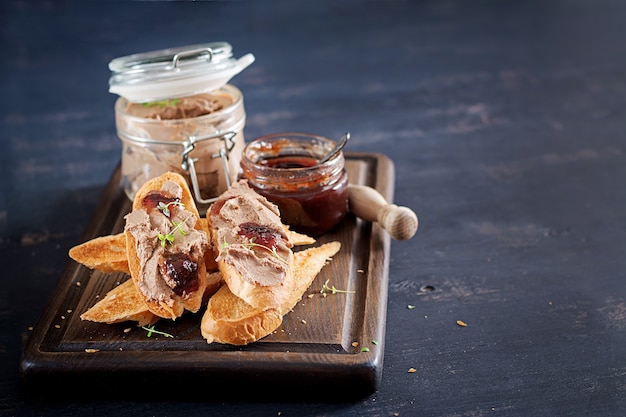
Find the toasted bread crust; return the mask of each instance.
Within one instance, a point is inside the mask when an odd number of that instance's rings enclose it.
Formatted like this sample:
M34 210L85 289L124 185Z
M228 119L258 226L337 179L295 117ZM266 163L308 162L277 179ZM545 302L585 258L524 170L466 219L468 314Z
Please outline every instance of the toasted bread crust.
M237 345L245 345L260 339L278 328L282 322L282 316L276 308L261 309L255 308L246 303L231 292L227 285L223 285L211 298L207 310L203 316L201 324L201 333L208 343L214 342Z
M124 234L118 234L98 237L73 247L69 251L69 256L77 262L83 264L89 268L105 272L122 272L129 273L128 261L126 251L126 243Z
M133 282L129 279L108 292L105 297L80 316L82 320L111 324L127 321L137 321L140 326L152 324L158 321L159 317L150 312L142 297L136 289Z
M290 286L290 295L280 307L280 312L283 315L292 310L301 299L303 295L311 285L316 277L323 268L341 249L341 243L337 241L331 241L320 246L307 249L294 254L294 275L293 282Z
M201 333L208 343L220 343L238 345L245 345L256 341L275 331L282 323L283 316L295 307L320 271L335 254L340 250L341 244L335 241L316 247L294 253L294 271L293 278L285 283L288 290L289 296L280 306L266 308L260 307L253 307L234 295L226 285L211 297L201 321Z

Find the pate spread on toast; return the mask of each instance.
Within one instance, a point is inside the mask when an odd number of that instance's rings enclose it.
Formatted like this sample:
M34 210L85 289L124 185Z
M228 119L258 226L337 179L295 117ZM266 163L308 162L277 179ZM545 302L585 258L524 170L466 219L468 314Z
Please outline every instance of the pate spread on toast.
M289 289L285 283L291 279L293 274L293 259L292 244L281 221L278 207L250 188L245 180L240 180L218 198L207 214L214 252L218 252L217 264L225 282L232 293L254 307L269 307L281 305L289 296Z
M125 217L126 221L124 232L130 273L137 289L143 297L151 312L160 317L174 319L181 316L185 310L196 312L200 308L206 286L206 271L204 256L209 244L208 238L199 221L199 215L184 178L178 174L168 173L144 183L136 194L133 204L133 211Z

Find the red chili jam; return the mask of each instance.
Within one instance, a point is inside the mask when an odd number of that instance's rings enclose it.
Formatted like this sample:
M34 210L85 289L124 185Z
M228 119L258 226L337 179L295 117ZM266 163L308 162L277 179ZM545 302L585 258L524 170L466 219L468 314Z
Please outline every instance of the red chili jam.
M286 133L262 137L249 143L244 150L241 163L244 178L248 179L249 185L259 193L278 206L281 213L281 221L297 231L312 236L318 236L330 230L341 221L347 212L348 202L348 177L344 167L344 158L342 152L322 164L318 163L335 145L334 141L319 136L296 133Z

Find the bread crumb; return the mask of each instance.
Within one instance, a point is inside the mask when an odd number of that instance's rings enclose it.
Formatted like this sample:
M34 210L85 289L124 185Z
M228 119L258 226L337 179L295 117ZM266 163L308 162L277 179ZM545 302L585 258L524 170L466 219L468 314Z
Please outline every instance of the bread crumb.
M87 353L94 353L99 352L99 349L86 348L85 351Z
M310 299L313 298L315 294L313 293L310 294L306 297Z
M72 313L73 310L72 309L68 309L67 312L68 313Z
M303 324L307 324L306 320L302 319L301 321Z
M410 368L409 368L407 372L410 373L415 373L416 371L416 369L412 367Z
M129 333L131 330L131 328L126 328L122 331L125 333Z
M458 326L465 327L467 326L467 324L461 320L457 320L456 323Z
M53 326L57 329L60 329L61 326L57 324L58 325Z
M357 272L359 273L363 273L366 272L362 269L358 269Z
M63 315L61 315L61 319L64 320L67 318Z
M33 329L33 326L29 326L28 329L30 331L34 330Z
M359 343L356 341L352 343L352 346L356 348L357 346L358 348Z
M81 282L79 280L77 283L76 281L76 286L79 287L81 286Z

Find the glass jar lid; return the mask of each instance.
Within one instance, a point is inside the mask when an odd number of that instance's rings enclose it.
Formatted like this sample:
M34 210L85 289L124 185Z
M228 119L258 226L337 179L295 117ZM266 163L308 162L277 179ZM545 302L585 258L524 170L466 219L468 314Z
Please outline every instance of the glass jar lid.
M132 102L141 102L154 101L187 96L213 91L223 86L234 76L250 65L255 59L252 54L247 54L238 59L233 58L231 45L226 42L213 42L166 49L130 55L113 59L109 64L112 75L109 81L109 92L119 95Z

